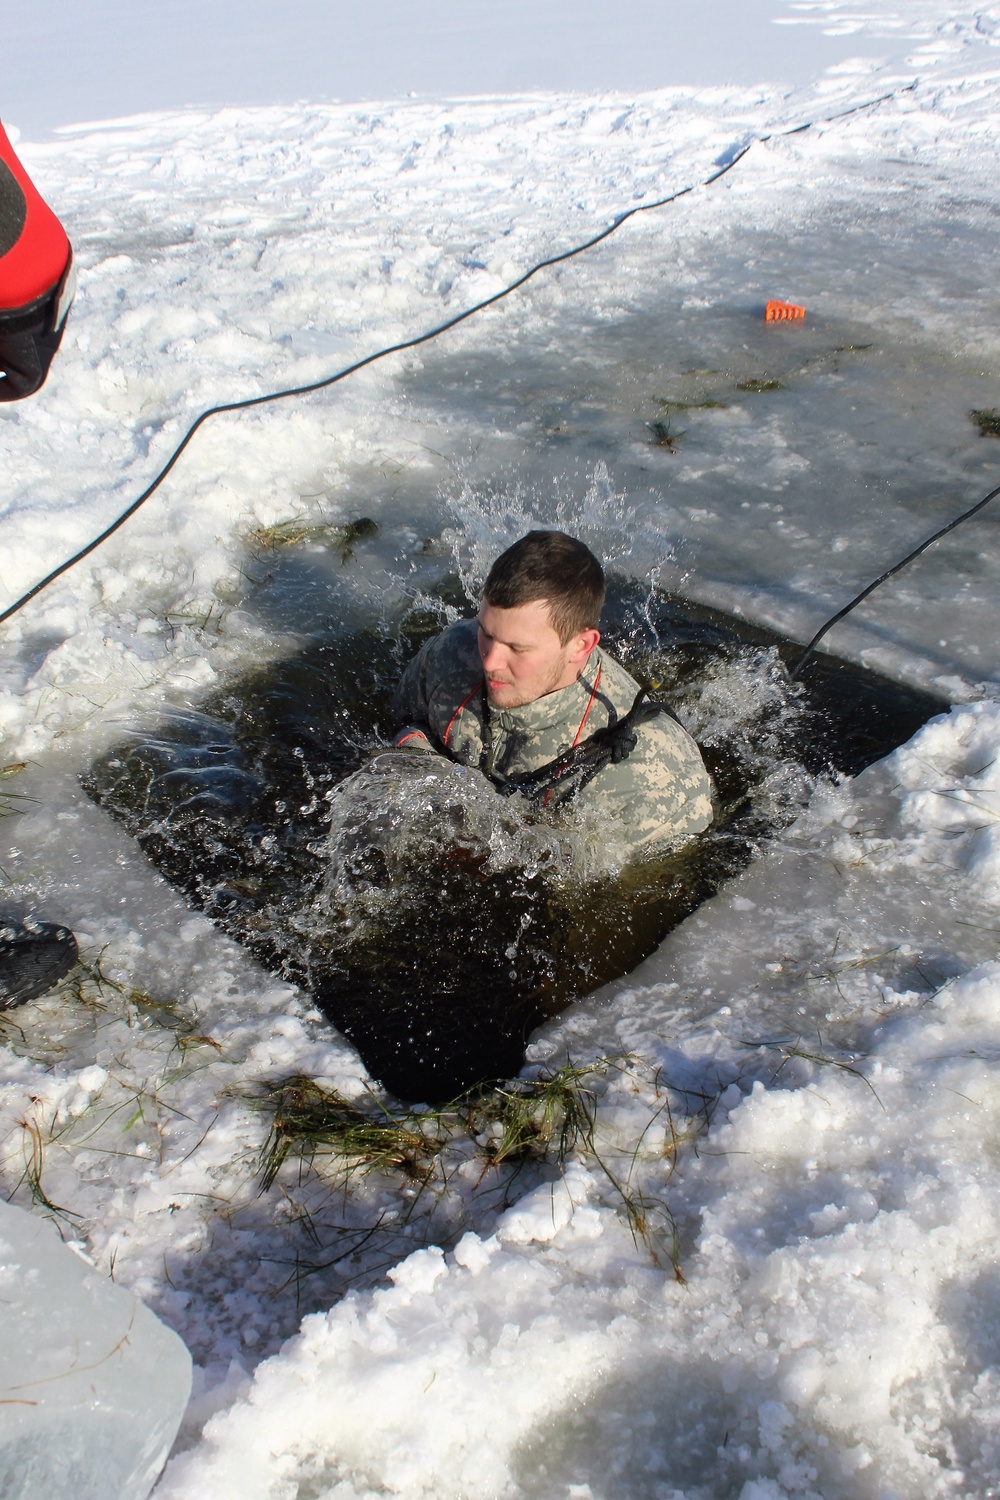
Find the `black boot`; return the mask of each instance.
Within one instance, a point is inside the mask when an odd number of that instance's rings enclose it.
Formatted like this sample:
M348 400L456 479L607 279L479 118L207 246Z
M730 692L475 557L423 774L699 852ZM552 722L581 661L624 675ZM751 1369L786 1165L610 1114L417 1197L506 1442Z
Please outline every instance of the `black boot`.
M66 927L55 924L0 916L0 1011L10 1009L39 996L54 986L76 963L78 955L77 943L73 933Z

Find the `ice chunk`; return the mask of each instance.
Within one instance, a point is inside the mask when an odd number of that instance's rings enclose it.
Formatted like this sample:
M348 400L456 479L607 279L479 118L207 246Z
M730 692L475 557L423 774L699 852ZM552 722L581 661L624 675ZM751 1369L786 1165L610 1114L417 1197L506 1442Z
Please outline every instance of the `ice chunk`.
M145 1500L165 1460L186 1405L191 1385L191 1359L182 1341L130 1293L94 1271L61 1240L53 1224L0 1201L0 1497L11 1500Z

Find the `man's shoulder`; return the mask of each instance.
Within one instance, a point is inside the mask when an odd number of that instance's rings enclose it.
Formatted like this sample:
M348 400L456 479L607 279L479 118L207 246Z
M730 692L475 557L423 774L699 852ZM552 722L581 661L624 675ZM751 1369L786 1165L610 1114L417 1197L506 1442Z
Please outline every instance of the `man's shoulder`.
M629 758L633 765L633 771L637 772L641 766L646 773L652 772L652 780L656 780L657 768L669 779L681 778L682 784L690 780L693 785L705 777L704 763L698 746L689 732L667 712L661 713L645 721L638 732L636 749Z
M631 710L641 686L622 664L603 647L597 647L594 653L594 662L588 676L593 675L596 682L599 671L598 698L602 700L608 714L608 719L620 719Z
M705 776L704 765L698 745L686 730L665 707L661 712L644 717L636 726L636 745L628 757L615 768L623 780L642 780L654 785L660 780L692 785L699 784ZM601 690L614 707L617 719L623 719L632 709L642 686L615 657L601 651ZM655 694L650 701L656 703Z
M582 804L614 812L616 825L636 855L647 856L677 847L711 824L713 815L711 783L696 742L668 712L661 712L635 725L635 747L621 760L607 765L581 793Z

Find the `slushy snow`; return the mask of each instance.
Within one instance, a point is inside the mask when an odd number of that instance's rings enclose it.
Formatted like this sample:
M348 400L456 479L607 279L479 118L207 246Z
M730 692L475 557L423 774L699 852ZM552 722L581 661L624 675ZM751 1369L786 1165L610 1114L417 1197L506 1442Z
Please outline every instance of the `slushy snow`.
M953 706L854 782L819 782L797 823L630 976L569 1010L533 1040L532 1067L595 1063L596 1132L566 1163L503 1174L454 1140L422 1191L402 1173L343 1184L325 1163L259 1194L263 1082L304 1074L364 1105L370 1081L303 994L267 975L173 892L79 788L79 773L132 724L201 699L247 666L294 649L312 627L266 590L273 529L376 518L380 536L316 596L320 612L353 623L393 621L433 556L468 567L538 520L579 530L625 571L805 638L855 591L997 482L999 446L967 414L997 408L996 212L1000 11L908 0L875 18L859 3L790 6L798 23L887 35L885 60L838 65L809 88L677 89L646 95L178 112L78 128L20 150L75 241L82 291L43 397L4 411L2 604L102 528L141 490L203 406L309 380L439 322L634 206L706 179L752 139L752 151L719 182L628 224L608 242L420 352L379 364L324 394L213 420L129 527L5 626L0 674L0 791L5 899L73 926L89 967L76 982L4 1018L0 1156L7 1194L26 1208L38 1182L66 1234L184 1338L196 1360L194 1398L157 1495L179 1500L463 1496L667 1500L987 1496L1000 1489L996 1060L1000 1057L1000 682L998 514L988 509L887 586L830 636L830 649L936 693ZM771 295L806 304L805 325L765 330L759 311ZM683 430L675 453L650 441L651 421Z

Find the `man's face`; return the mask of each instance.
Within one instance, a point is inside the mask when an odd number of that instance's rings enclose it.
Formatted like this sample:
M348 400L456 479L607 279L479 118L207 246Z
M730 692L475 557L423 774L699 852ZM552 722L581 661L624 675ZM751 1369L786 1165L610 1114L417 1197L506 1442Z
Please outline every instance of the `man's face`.
M478 613L478 646L483 665L488 698L491 705L503 709L521 707L575 682L584 664L600 638L597 630L586 630L573 637L564 645L552 625L548 601L537 600L514 608L499 608L484 601Z

